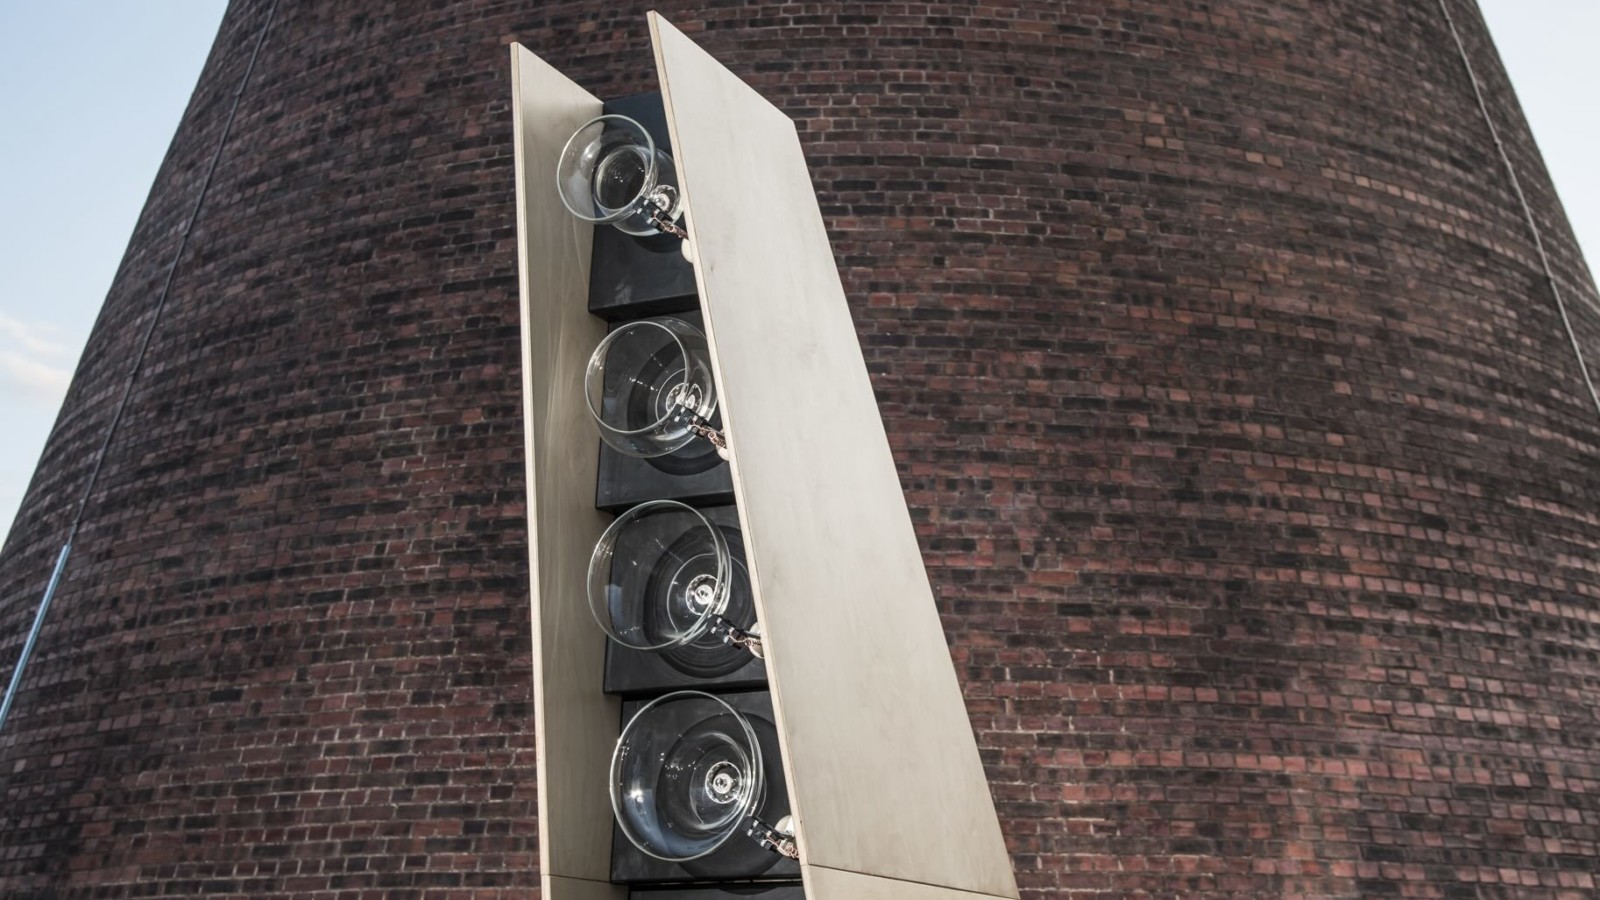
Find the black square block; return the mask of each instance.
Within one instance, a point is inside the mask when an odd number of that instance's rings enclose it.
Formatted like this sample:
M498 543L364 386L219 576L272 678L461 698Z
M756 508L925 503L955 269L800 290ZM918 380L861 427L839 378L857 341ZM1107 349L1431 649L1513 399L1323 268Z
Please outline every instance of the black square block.
M681 239L667 234L636 238L609 225L596 225L594 231L588 309L593 314L612 322L697 309L698 305L694 268L682 254ZM670 141L660 93L650 93L609 101L603 105L604 114L625 115L641 124L660 148L671 154Z
M730 467L707 441L697 439L675 453L653 458L639 458L624 454L596 439L600 449L595 503L597 508L616 513L648 500L669 499L699 507L732 504L734 500ZM697 308L672 316L703 330L701 313ZM719 418L710 423L715 427L721 427Z
M796 883L750 883L752 884L717 886L699 886L685 889L637 888L630 891L630 900L729 900L733 898L759 898L763 900L805 900L803 885Z

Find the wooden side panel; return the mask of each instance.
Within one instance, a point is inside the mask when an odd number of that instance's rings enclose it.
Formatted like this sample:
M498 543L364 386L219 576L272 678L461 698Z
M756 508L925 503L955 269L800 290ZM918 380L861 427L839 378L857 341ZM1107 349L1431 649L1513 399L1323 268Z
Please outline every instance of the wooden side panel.
M1018 897L1010 863L803 154L792 122L665 21L651 15L658 69L684 193L700 291L733 457L734 484L768 652L768 667L805 864L1005 897ZM831 890L810 893L810 900L856 896Z
M586 312L592 227L573 218L561 203L554 181L555 163L569 134L600 111L602 103L518 44L511 46L518 212L524 400L539 795L540 856L545 900L622 900L627 891L607 883L612 820L607 791L608 761L620 727L620 706L601 692L605 637L590 618L584 596L586 567L590 552L608 519L593 507L598 442L585 405L582 380L587 357L604 335L604 324Z

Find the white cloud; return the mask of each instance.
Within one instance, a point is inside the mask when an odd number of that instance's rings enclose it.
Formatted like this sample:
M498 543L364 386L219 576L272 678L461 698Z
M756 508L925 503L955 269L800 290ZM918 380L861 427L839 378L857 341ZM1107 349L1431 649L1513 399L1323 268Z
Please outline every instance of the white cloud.
M53 336L59 333L58 327L47 323L32 324L0 312L0 334L4 337L5 343L15 342L27 353L34 356L61 357L67 355L68 347Z
M0 382L14 390L20 390L22 398L30 403L49 407L58 406L64 397L71 378L71 371L64 367L56 367L8 350L0 350Z
M56 337L58 330L52 325L31 323L0 312L0 386L4 386L7 399L19 401L31 406L53 409L62 401L72 375L72 358L68 346Z

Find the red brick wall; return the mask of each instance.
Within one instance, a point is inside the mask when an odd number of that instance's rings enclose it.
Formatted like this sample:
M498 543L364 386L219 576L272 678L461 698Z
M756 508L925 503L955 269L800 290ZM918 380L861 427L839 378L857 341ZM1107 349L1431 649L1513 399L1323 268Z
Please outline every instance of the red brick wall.
M1434 2L1056 0L1031 4L659 4L665 14L799 121L1026 896L1583 898L1595 893L1600 842L1600 435L1517 207ZM121 432L115 439L27 687L0 742L0 892L9 897L528 897L537 887L506 42L518 38L602 97L652 88L642 5L611 3L281 3ZM137 230L0 565L0 666L14 658L156 296L267 6L235 2ZM1600 359L1598 298L1475 9L1451 0L1536 209L1590 358Z

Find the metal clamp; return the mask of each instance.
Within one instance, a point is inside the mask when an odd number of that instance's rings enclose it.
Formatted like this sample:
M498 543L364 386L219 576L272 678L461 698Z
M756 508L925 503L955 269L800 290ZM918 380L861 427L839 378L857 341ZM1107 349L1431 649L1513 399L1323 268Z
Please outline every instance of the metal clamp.
M729 458L729 453L726 440L723 434L705 424L703 420L698 417L692 417L687 426L690 432L708 441L716 450L720 458L725 460Z
M650 220L655 227L662 232L675 236L685 241L689 240L687 232L682 228L667 218L666 209L661 205L662 201L656 197L651 197L647 208Z
M742 647L758 659L764 659L764 645L760 635L758 623L749 630L742 629L720 615L713 615L711 623L710 633L719 637L727 644Z
M698 414L699 391L691 389L683 392L672 400L678 405L678 412L685 424L687 430L711 444L720 458L726 460L731 458L725 436L721 431L710 427L706 419Z
M776 827L767 824L756 817L751 816L747 825L746 834L764 848L790 859L799 859L798 844L793 830L792 817L786 816L780 820Z

